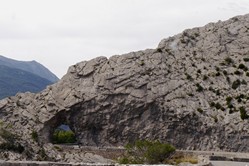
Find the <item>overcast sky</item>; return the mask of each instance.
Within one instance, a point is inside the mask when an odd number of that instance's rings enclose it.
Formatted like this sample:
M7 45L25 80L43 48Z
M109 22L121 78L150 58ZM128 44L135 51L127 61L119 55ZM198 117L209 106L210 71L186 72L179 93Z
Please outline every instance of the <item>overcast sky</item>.
M234 16L249 13L249 0L0 0L0 55L15 59L28 61L35 60L41 63L55 73L58 77L62 77L66 72L69 66L81 61L91 59L98 56L105 56L109 57L115 54L121 54L148 48L155 48L162 39L179 33L185 29L204 25L210 22L216 22L219 20L225 20Z

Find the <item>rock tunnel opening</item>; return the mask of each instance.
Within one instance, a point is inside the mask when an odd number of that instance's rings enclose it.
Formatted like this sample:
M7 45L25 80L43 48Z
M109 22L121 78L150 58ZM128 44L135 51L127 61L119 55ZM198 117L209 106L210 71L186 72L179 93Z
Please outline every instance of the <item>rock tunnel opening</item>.
M77 141L77 137L75 133L75 129L73 125L74 125L70 120L70 114L68 111L64 110L58 113L48 121L44 123L44 125L43 129L40 130L39 135L44 138L42 139L44 142L45 143L53 143L57 144L57 143L61 144L68 143L76 143Z
M63 110L57 113L49 120L45 122L43 127L39 132L39 136L43 138L41 140L45 143L60 143L65 144L63 143L78 144L84 144L88 141L88 145L95 146L99 145L98 144L98 140L99 130L101 130L100 126L96 125L95 121L94 116L88 116L89 112L95 109L96 104L93 102L87 102L83 104L77 104L73 106L68 110ZM90 140L92 142L89 144Z
M155 138L160 137L152 133L154 132L154 128L147 125L149 123L156 121L155 123L159 122L159 116L163 119L168 119L169 118L165 113L163 116L163 113L156 103L145 104L141 102L130 105L120 104L115 107L110 104L105 106L99 107L97 102L92 101L74 105L68 110L64 110L59 112L55 115L49 121L45 122L44 126L40 134L44 137L45 143L53 143L53 137L54 133L58 127L70 128L70 129L74 134L74 144L78 144L86 146L117 146L122 145L128 141L132 141L141 138ZM143 130L147 127L150 127L146 130ZM141 135L140 131L144 131Z

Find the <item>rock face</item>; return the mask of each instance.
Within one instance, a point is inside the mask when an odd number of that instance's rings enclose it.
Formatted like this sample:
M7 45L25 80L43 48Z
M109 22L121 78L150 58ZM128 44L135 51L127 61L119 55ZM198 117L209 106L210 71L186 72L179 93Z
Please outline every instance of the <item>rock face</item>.
M70 67L67 74L57 83L38 94L24 93L0 101L0 116L2 121L1 125L6 127L20 138L16 141L25 146L25 152L29 151L32 154L20 156L35 159L43 147L46 154L62 161L64 157L58 158L58 150L51 148L51 139L55 128L62 124L67 124L75 133L79 144L89 146L121 146L128 142L138 139L156 139L174 144L178 149L200 150L249 151L249 129L247 112L249 104L248 86L249 76L248 66L249 62L249 15L233 17L227 21L208 24L204 27L189 29L175 36L164 39L160 42L158 48L129 53L124 55L116 55L109 58L99 57L89 61L82 62ZM32 137L32 132L38 133L38 140L34 141Z

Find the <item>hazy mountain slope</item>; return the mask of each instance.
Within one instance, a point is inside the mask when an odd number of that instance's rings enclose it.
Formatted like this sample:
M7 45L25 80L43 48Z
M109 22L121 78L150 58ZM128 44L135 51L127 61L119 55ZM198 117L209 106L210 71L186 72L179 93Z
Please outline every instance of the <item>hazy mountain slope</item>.
M15 68L23 70L37 75L41 77L51 81L53 83L58 81L58 77L55 75L45 67L39 63L35 61L18 61L13 59L7 58L3 56L0 55L0 65L4 65L13 68Z
M52 82L48 80L31 73L19 69L11 68L6 66L0 65L0 99L10 96L14 96L16 93L21 92L38 92L46 88L46 86L52 84Z
M53 133L57 127L66 123L75 133L78 143L82 145L99 146L121 146L128 142L142 139L159 140L172 143L179 149L228 151L240 151L249 152L249 94L249 15L235 17L223 22L210 23L203 27L190 29L161 41L157 48L134 52L122 55L116 55L109 58L101 57L78 63L70 67L67 73L63 78L40 93L34 94L27 93L14 96L0 101L0 116L2 127L13 126L7 129L19 137L15 141L25 146L26 153L16 154L17 159L24 158L28 155L33 159L37 159L41 151L56 161L81 161L81 157L73 157L80 154L71 153L68 149L63 151L51 145ZM36 133L37 139L32 138L32 133ZM13 153L6 154L13 158Z

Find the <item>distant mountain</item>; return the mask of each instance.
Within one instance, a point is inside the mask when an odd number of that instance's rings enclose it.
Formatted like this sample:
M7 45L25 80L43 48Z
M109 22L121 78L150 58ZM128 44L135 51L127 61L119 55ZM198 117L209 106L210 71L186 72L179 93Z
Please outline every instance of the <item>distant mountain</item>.
M21 70L29 72L39 76L52 82L53 83L57 82L59 80L57 76L55 75L45 67L39 63L35 61L20 61L8 58L5 57L0 55L0 65L3 65L12 68L21 69Z
M0 65L0 99L10 96L14 96L16 93L21 92L28 92L26 91L33 92L38 92L46 88L47 84L48 85L53 83L51 81L41 77L29 72L23 70L12 68L2 65Z

